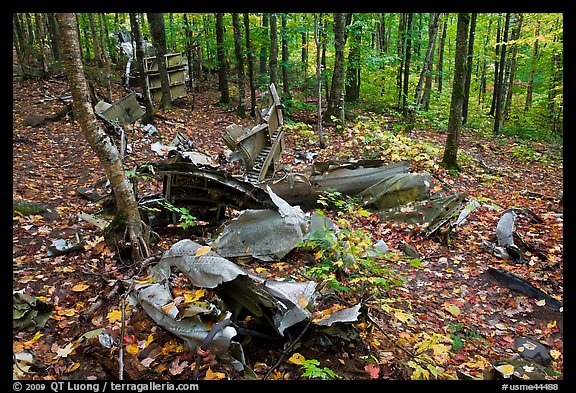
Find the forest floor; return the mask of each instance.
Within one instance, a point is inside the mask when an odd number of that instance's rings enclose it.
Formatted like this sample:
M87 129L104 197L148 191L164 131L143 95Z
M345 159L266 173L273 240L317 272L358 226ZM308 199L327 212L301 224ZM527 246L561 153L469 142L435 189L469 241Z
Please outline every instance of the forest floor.
M373 214L369 218L345 217L354 225L385 241L394 256L388 262L407 282L372 294L369 286L343 295L351 304L362 301L371 318L360 318L353 324L359 338L349 340L333 338L328 345L309 330L290 351L283 353L290 339L269 342L253 339L242 344L246 361L260 379L287 379L331 378L331 372L344 379L487 379L499 377L493 371L513 359L523 360L516 339L523 337L543 344L550 355L546 379L563 380L563 310L555 310L540 301L497 283L487 272L490 267L504 269L522 277L556 299L563 300L563 206L558 202L563 189L563 165L562 148L551 143L487 136L473 130L463 130L461 150L474 158L463 163L457 176L439 167L432 173L438 184L482 202L452 234L449 244L423 237L416 226L388 222ZM81 318L100 296L108 293L119 280L147 280L146 272L120 260L116 251L104 243L98 228L77 217L80 212L98 216L102 206L78 196L77 187L92 187L104 179L103 169L81 133L80 126L68 116L36 126L22 125L25 118L32 115L48 117L63 109L63 101L47 99L69 93L65 77L46 80L13 78L13 198L48 203L60 214L53 222L39 215L29 216L13 215L13 291L21 291L54 307L45 326L30 331L13 328L14 378L39 379L99 380L124 378L146 380L192 380L196 356L183 342L158 325L138 306L127 306L122 316L120 297L113 298L87 318ZM226 148L222 138L227 124L255 125L255 119L238 119L234 112L216 104L219 97L215 84L204 83L196 97L191 111L191 92L153 122L159 133L148 138L139 121L126 130L133 149L125 161L126 167L161 160L149 147L155 140L168 144L179 130L197 147L215 157ZM505 208L527 207L541 220L519 215L514 227L529 247L524 264L501 259L485 251L480 244L491 237ZM318 153L316 161L362 158L362 138L353 143L354 135L325 124L328 148L321 150L317 142L310 142L297 132L287 133L283 164L294 165L294 152L301 146ZM269 277L301 277L311 260L296 249L281 261L263 262L256 259L242 262L242 267ZM160 233L161 239L152 245L152 254L159 255L186 236L203 244L212 234L205 231L180 231L174 228ZM218 358L200 368L200 379L245 379L228 361ZM417 125L408 137L444 147L445 131ZM55 239L85 242L81 251L50 257L47 250ZM94 338L80 339L86 332L108 332L116 342L109 350ZM416 248L421 264L416 267L401 251L404 241ZM531 375L537 365L525 363L515 377ZM293 113L290 119L296 122L315 118L313 113ZM124 328L122 371L118 363L120 329ZM114 92L114 102L127 93L120 88ZM418 163L414 162L410 172L419 172ZM302 325L290 331L297 337Z

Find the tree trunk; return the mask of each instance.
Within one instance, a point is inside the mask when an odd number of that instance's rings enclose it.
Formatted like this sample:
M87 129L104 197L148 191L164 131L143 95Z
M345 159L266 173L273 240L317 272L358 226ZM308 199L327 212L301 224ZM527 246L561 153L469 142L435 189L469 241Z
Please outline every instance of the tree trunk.
M223 104L229 104L230 100L228 80L228 66L224 44L224 36L223 13L216 13L216 33L217 45L218 71L219 88L221 95L219 103Z
M41 72L40 74L41 78L44 78L46 71L46 62L44 48L44 35L42 31L42 21L41 14L37 13L36 12L35 16L36 40L38 45L39 51L40 66Z
M488 29L483 43L482 54L483 61L482 63L482 67L479 84L478 104L484 107L485 97L486 92L487 88L487 77L486 73L487 69L487 56L486 54L489 40L491 35L491 31L492 19L489 19Z
M135 55L136 54L135 58L139 81L142 88L146 112L142 119L143 124L151 124L154 116L154 106L152 102L150 91L146 78L146 75L144 65L144 54L143 41L139 19L140 17L138 13L130 13L129 15L131 26L132 37L136 45Z
M535 65L538 54L538 38L536 38L533 45L532 52L530 70L530 75L527 90L525 106L525 111L530 110L532 102L533 91L534 85ZM540 22L536 20L535 32L534 36L538 37L540 33Z
M443 85L443 59L445 42L446 38L447 26L448 21L447 18L447 13L443 24L442 33L440 37L440 41L438 47L438 61L436 78L437 90L440 95L441 94Z
M48 26L48 32L53 59L57 61L61 60L59 43L60 39L58 33L57 22L55 18L54 13L46 13L46 18Z
M475 30L477 15L477 13L472 13L470 24L470 29L467 54L466 73L464 92L464 99L462 113L462 123L463 125L467 123L468 112L469 98L471 79L473 61L474 45Z
M436 13L430 13L429 26L428 33L428 45L426 53L419 80L417 86L415 94L415 108L419 110L423 103L424 90L425 82L430 79L431 64L433 56L435 45L438 26L438 19L440 14Z
M251 102L250 109L250 115L254 118L256 115L256 97L254 75L254 61L252 51L251 41L250 36L250 32L249 13L243 13L245 32L246 50L247 54L248 72Z
M271 13L269 16L270 22L270 49L269 66L270 74L269 83L274 84L277 88L278 84L278 46L277 23L277 18L275 13Z
M407 17L406 26L406 47L405 54L404 75L403 88L402 105L403 115L406 116L411 115L407 104L407 100L409 91L409 85L410 63L411 56L412 32L412 25L413 13L408 13Z
M516 60L517 56L518 46L516 42L520 37L523 19L523 14L517 14L514 31L513 29L512 34L511 40L515 42L512 44L510 56L510 69L508 83L508 88L506 92L506 99L504 107L503 116L503 120L507 120L510 110L513 94L515 76L516 68Z
M284 102L291 100L290 88L289 79L289 59L288 38L287 40L288 34L286 25L287 21L287 14L282 12L281 19L281 25L282 29L281 34L282 60L282 72L283 94L282 98Z
M98 13L99 18L100 34L99 33L100 39L100 44L103 64L105 69L105 74L106 72L105 78L107 82L108 92L108 99L111 104L113 102L112 93L111 74L111 70L109 58L107 54L107 49L105 43L105 31L103 17L103 13Z
M447 135L444 153L442 163L447 169L459 169L457 161L457 154L460 143L460 130L462 122L461 118L464 95L464 90L466 67L466 45L470 15L469 13L459 13L458 17L456 39L456 46L454 66L454 76Z
M187 13L184 13L183 15L185 38L185 47L188 67L189 81L189 86L190 90L194 93L196 92L195 73L194 60L193 43L192 28L188 19Z
M361 23L356 23L350 26L350 33L351 37L350 44L346 80L346 101L355 101L359 98L360 92L361 54L361 35L362 27Z
M73 100L74 111L85 137L101 163L110 182L115 197L117 208L116 216L125 221L128 237L130 241L132 258L135 261L139 261L148 256L148 243L144 235L144 231L136 199L129 181L126 177L124 169L116 147L110 138L98 124L92 107L87 83L84 75L75 25L75 18L73 13L58 13L57 17L60 24L60 30L62 42L61 48L65 67Z
M102 65L102 59L99 42L94 15L93 13L88 13L88 14L90 29L92 35L92 39L94 51L94 58L97 64L101 69Z
M402 106L402 95L403 89L402 85L403 77L403 70L405 58L404 58L406 38L406 30L405 26L407 13L399 13L398 39L397 50L398 58L400 62L398 69L396 82L397 86L398 94L398 101L397 105L400 109Z
M322 72L321 55L321 51L322 43L320 38L318 22L318 15L314 12L314 36L316 47L316 65L317 99L317 130L319 138L319 142L321 149L325 148L325 142L323 134L322 125Z
M150 29L150 33L152 38L152 42L155 49L156 58L158 66L158 70L161 82L161 89L162 93L161 100L159 104L159 108L169 109L172 107L171 102L172 101L171 94L169 77L168 75L165 55L167 54L164 15L163 13L147 13L147 17Z
M236 114L241 118L246 118L246 104L245 83L244 60L242 53L241 40L241 32L239 14L237 13L232 13L233 28L236 64L237 72L238 99L239 101L236 110Z
M502 124L503 99L504 95L504 67L506 55L506 49L508 38L508 33L510 21L510 13L507 13L506 15L503 38L502 45L500 53L500 66L499 64L500 71L498 81L498 91L496 94L496 86L495 89L496 98L495 109L495 116L493 134L497 135L500 131Z
M494 77L493 92L490 110L488 114L490 116L495 116L496 103L498 94L499 82L499 76L500 72L504 72L499 69L499 62L500 52L503 46L501 43L501 31L502 33L501 24L501 18L498 13L498 21L496 39L495 51L494 70Z
M344 108L344 69L345 25L345 14L341 13L334 13L335 59L330 94L330 98L328 103L328 107L324 115L324 117L329 119L331 115L338 117L340 121L344 122L343 110Z
M269 13L263 13L262 22L262 37L261 41L262 43L260 47L259 63L260 85L265 85L268 79L267 72L267 57L266 50L268 46L268 42L269 38L268 33L269 17Z
M304 77L304 81L305 80L307 79L308 61L308 30L301 32L301 64Z

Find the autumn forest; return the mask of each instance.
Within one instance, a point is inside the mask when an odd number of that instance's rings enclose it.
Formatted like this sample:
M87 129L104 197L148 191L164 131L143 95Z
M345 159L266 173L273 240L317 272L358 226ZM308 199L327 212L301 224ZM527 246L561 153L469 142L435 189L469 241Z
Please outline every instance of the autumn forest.
M556 387L563 384L563 13L349 13L13 13L13 379L24 382L48 380L144 380L149 381L258 380L393 380L542 381Z

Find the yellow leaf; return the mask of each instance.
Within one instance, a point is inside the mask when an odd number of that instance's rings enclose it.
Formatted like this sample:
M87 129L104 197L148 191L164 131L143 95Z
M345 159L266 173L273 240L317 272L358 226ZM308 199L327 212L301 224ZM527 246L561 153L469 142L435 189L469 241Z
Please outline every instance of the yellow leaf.
M127 344L126 346L126 350L129 354L134 355L136 355L139 351L138 345L136 344Z
M509 364L505 364L503 365L502 365L495 367L498 371L502 373L504 378L507 378L511 376L514 372L514 366Z
M89 285L85 284L76 284L76 285L72 287L72 291L79 292L81 292L89 288Z
M557 350L553 349L549 352L551 356L554 360L555 360L559 358L561 356L561 352Z
M288 360L288 362L298 365L301 365L306 360L304 356L299 353L294 353Z
M211 251L211 247L209 246L201 246L196 252L195 257L198 258L206 254Z
M184 303L190 303L195 302L199 300L206 294L206 290L204 289L200 289L193 291L189 291L183 292L184 298Z
M120 310L116 309L108 313L106 317L111 324L121 321L122 317L122 314Z
M453 315L456 316L460 315L461 311L458 306L445 302L444 303L444 308Z
M210 367L209 367L206 373L204 380L220 380L225 378L226 376L226 374L219 372L213 372Z
M146 348L154 339L153 334L149 334L149 337L148 335L145 345Z
M264 272L268 269L262 267L258 267L254 270L257 271L255 272L259 274Z
M555 319L554 321L550 322L547 324L547 328L552 328L556 326L557 322Z
M400 311L395 311L394 314L395 318L399 320L404 323L409 322L412 317L411 315Z
M62 309L57 312L58 315L68 316L72 316L76 314L76 311L73 309Z
M308 299L303 296L304 295L299 295L298 298L298 305L299 303L300 307L305 308L308 306Z

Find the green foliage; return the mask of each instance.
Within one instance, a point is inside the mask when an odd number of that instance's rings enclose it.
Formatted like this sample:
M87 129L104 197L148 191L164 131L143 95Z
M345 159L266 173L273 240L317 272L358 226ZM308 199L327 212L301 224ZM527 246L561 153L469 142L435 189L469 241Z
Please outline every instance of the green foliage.
M195 216L191 215L189 210L183 207L177 207L167 201L158 201L157 203L163 208L167 210L175 213L179 215L179 226L184 229L188 229L197 225L197 219ZM148 211L160 211L159 208L144 206L139 206L140 209Z
M302 362L301 366L305 370L302 376L314 379L330 380L339 379L343 378L334 372L334 371L327 367L319 368L320 362L315 359L307 359Z
M478 333L467 329L460 323L448 326L448 330L450 333L450 337L452 340L452 350L456 353L464 346L464 342L467 341L473 342L474 341L481 341L481 345L489 344L485 337Z
M362 228L354 229L355 225L348 219L344 218L345 214L353 219L357 218L366 217L371 213L358 206L356 201L351 197L343 198L339 192L329 191L322 194L318 202L326 209L336 208L338 217L335 228L323 228L319 230L306 233L302 242L296 246L314 251L313 257L317 263L305 271L306 275L326 281L328 286L339 291L347 292L351 290L350 284L354 284L360 288L375 287L387 290L393 285L398 286L404 286L405 278L384 262L385 253L374 247L370 232ZM326 217L322 211L316 211L322 217ZM344 277L349 281L344 283L340 282Z

